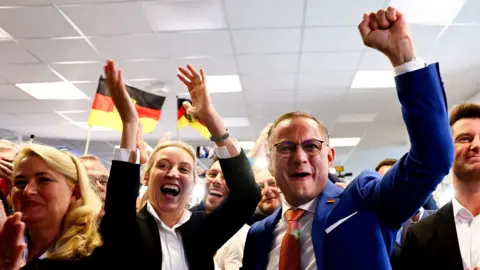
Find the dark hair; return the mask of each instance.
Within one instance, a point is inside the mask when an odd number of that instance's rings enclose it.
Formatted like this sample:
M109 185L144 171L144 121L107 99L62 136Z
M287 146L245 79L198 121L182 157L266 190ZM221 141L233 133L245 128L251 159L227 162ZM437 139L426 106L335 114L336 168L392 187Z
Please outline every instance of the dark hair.
M386 166L393 166L397 161L398 163L398 160L393 158L388 158L383 160L375 167L375 171L379 171L381 167Z
M326 144L329 144L329 136L328 131L325 125L315 117L309 113L305 112L297 111L292 112L286 113L276 118L272 124L268 132L268 140L271 138L272 132L275 127L281 122L284 120L295 118L305 118L314 120L318 124L321 131L326 137Z
M458 121L462 119L469 118L479 118L480 120L480 104L474 103L461 103L463 104L458 104L453 107L450 111L449 113L450 119L450 127L451 127Z

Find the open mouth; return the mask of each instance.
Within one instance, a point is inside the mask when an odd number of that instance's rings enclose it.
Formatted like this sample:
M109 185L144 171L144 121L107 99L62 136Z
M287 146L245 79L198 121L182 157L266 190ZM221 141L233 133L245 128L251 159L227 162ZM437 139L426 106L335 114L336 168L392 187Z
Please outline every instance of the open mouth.
M305 172L298 172L290 174L290 177L297 178L302 178L310 176L312 174Z
M161 187L161 192L165 195L169 195L175 197L179 195L180 193L180 188L178 185L172 184L166 184L162 186Z
M224 193L220 191L214 189L210 189L208 194L211 196L213 196L221 198L224 196Z

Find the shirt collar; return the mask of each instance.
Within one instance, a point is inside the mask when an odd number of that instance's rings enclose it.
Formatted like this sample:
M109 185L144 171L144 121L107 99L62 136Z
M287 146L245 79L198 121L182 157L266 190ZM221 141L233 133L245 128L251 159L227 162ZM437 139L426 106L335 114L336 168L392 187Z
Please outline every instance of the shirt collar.
M283 196L282 198L282 218L283 218L287 210L291 209L292 208L301 209L313 214L315 213L316 203L318 199L317 197L314 199L304 204L297 207L294 207L289 204Z
M468 220L466 221L473 219L473 215L462 205L461 205L455 197L452 198L452 203L454 215L455 220Z
M158 216L155 210L151 204L149 203L151 202L147 202L147 210L154 218L158 226L160 226L168 230L173 230L179 227L185 223L189 220L192 214L188 209L184 209L184 211L182 215L176 224L171 228L166 225Z

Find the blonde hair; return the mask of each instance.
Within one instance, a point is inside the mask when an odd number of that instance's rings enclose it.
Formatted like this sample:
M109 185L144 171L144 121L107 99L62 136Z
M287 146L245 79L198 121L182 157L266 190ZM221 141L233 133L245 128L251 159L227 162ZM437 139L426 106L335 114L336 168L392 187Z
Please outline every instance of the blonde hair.
M78 157L79 160L82 161L94 161L102 163L101 162L101 161L99 157L94 155L88 154L90 155L83 155Z
M49 259L72 260L76 260L91 254L96 247L102 245L102 241L98 229L97 217L101 210L102 204L99 198L91 186L85 168L75 156L65 151L61 151L49 146L34 144L30 144L21 148L14 161L13 176L17 172L20 161L29 156L38 156L44 160L49 167L64 175L67 179L67 183L71 188L78 184L82 198L71 204L62 224L62 231L58 239L50 251L47 255Z
M0 139L0 148L7 148L12 149L16 151L20 148L19 147L18 144L15 143L4 139Z
M196 180L196 172L197 160L195 152L191 146L183 142L179 141L164 141L159 143L153 151L141 176L142 181L145 177L145 176L149 174L156 161L155 156L163 149L170 147L175 147L181 149L185 151L192 157L194 164L192 164L192 171L195 182ZM148 200L149 185L149 184L144 196L141 198L140 209L144 207Z

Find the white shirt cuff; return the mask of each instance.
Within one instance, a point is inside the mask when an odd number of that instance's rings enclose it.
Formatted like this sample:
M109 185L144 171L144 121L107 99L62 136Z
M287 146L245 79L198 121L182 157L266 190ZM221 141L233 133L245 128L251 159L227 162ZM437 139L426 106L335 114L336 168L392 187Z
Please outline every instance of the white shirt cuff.
M216 155L219 159L226 159L231 158L231 156L226 146L222 146L220 147L216 147L215 151ZM234 144L234 145L238 152L239 154L241 151L241 149L237 143Z
M426 67L427 65L425 61L420 57L416 57L410 61L398 66L394 68L395 76L398 76L406 73L415 71Z
M118 148L116 148L114 149L113 160L118 161L130 162L129 161L131 151L130 149ZM136 159L135 164L139 164L140 162L140 153L139 149L136 149Z

